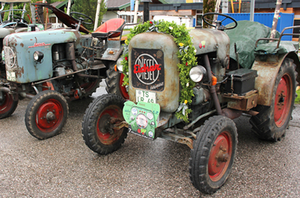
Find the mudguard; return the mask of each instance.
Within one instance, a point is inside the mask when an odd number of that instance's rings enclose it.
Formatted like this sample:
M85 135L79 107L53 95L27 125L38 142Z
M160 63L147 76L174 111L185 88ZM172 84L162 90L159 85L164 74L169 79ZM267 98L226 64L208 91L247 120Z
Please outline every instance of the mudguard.
M255 89L257 89L259 94L257 104L266 106L270 106L272 100L273 90L275 83L276 77L283 62L287 58L293 59L296 66L296 70L299 74L300 70L300 66L299 59L296 53L297 53L298 49L290 47L283 50L279 50L273 51L275 53L270 54L270 51L265 53L260 52L256 51L256 58L252 66L252 70L257 70L258 77L256 77L255 84ZM298 84L300 82L300 78L298 75L297 80ZM283 51L285 53L279 53ZM278 42L273 42L276 43Z

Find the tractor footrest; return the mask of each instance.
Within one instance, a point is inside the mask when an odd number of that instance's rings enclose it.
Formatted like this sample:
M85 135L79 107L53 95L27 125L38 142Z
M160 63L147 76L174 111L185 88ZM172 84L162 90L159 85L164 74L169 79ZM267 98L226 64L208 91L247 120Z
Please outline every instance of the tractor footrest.
M223 97L226 98L227 102L227 107L232 109L244 111L248 111L253 108L257 106L258 95L257 90L252 90L248 92L243 96L239 96L238 94L234 94L226 93L228 94L223 94Z

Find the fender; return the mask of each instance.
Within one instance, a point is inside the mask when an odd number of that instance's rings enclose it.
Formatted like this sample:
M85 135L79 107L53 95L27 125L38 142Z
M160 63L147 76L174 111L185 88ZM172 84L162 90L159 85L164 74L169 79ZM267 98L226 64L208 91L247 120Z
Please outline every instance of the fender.
M279 55L270 55L264 56L264 60L261 60L258 56L252 65L252 69L257 71L258 76L256 77L255 84L255 89L257 89L259 94L257 103L258 105L271 106L271 104L273 93L273 89L275 85L275 81L280 68L284 60L287 58L293 59L295 64L296 64L296 70L299 74L300 70L300 66L299 59L295 52L290 52L288 53L283 55L277 56ZM300 82L300 78L298 75L297 80L298 84Z

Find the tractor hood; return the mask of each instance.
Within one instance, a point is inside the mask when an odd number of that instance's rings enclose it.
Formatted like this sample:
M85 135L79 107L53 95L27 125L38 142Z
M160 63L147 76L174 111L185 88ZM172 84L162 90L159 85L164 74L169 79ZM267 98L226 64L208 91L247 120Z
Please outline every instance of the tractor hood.
M216 55L219 60L224 60L222 64L225 68L228 65L229 61L229 55L230 43L229 38L225 32L213 29L207 29L197 28L195 29L190 31L190 35L192 39L192 42L196 50L196 55L204 54L214 52L216 52Z
M4 46L14 46L18 51L18 49L31 48L35 47L40 46L43 44L45 44L44 46L49 44L49 46L55 43L61 43L74 42L76 41L76 37L77 31L73 30L68 30L67 32L64 28L59 30L50 30L46 31L34 32L35 34L31 32L17 33L11 34L5 37L3 43Z
M5 57L5 62L7 74L7 79L19 83L28 83L34 81L46 79L51 78L53 74L52 67L52 49L53 45L63 43L75 43L79 45L80 41L78 31L74 30L68 30L63 29L59 30L53 30L34 32L14 33L9 35L4 38L3 42L3 46ZM38 62L34 60L34 54L37 52L42 55L42 60Z

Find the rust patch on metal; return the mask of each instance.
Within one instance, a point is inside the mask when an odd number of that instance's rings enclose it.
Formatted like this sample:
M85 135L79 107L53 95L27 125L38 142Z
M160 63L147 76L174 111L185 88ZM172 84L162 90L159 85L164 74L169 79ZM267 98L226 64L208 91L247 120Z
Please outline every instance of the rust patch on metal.
M266 60L267 61L260 61L257 58L252 67L253 70L257 70L258 75L255 80L255 89L258 90L259 96L258 94L258 99L257 104L261 105L270 106L273 94L273 89L275 85L276 75L277 77L278 72L283 60L284 60L284 57L280 58L272 56L268 56Z
M24 44L22 43L19 45L22 47L24 47Z
M21 78L24 73L24 67L16 67L18 68L14 69L14 71L16 75L16 77Z
M243 111L248 111L253 108L257 106L258 96L257 90L256 90L248 92L245 96L239 96L235 94L233 95L227 94L223 94L223 97L226 98L227 102L228 102L227 106L228 108Z

